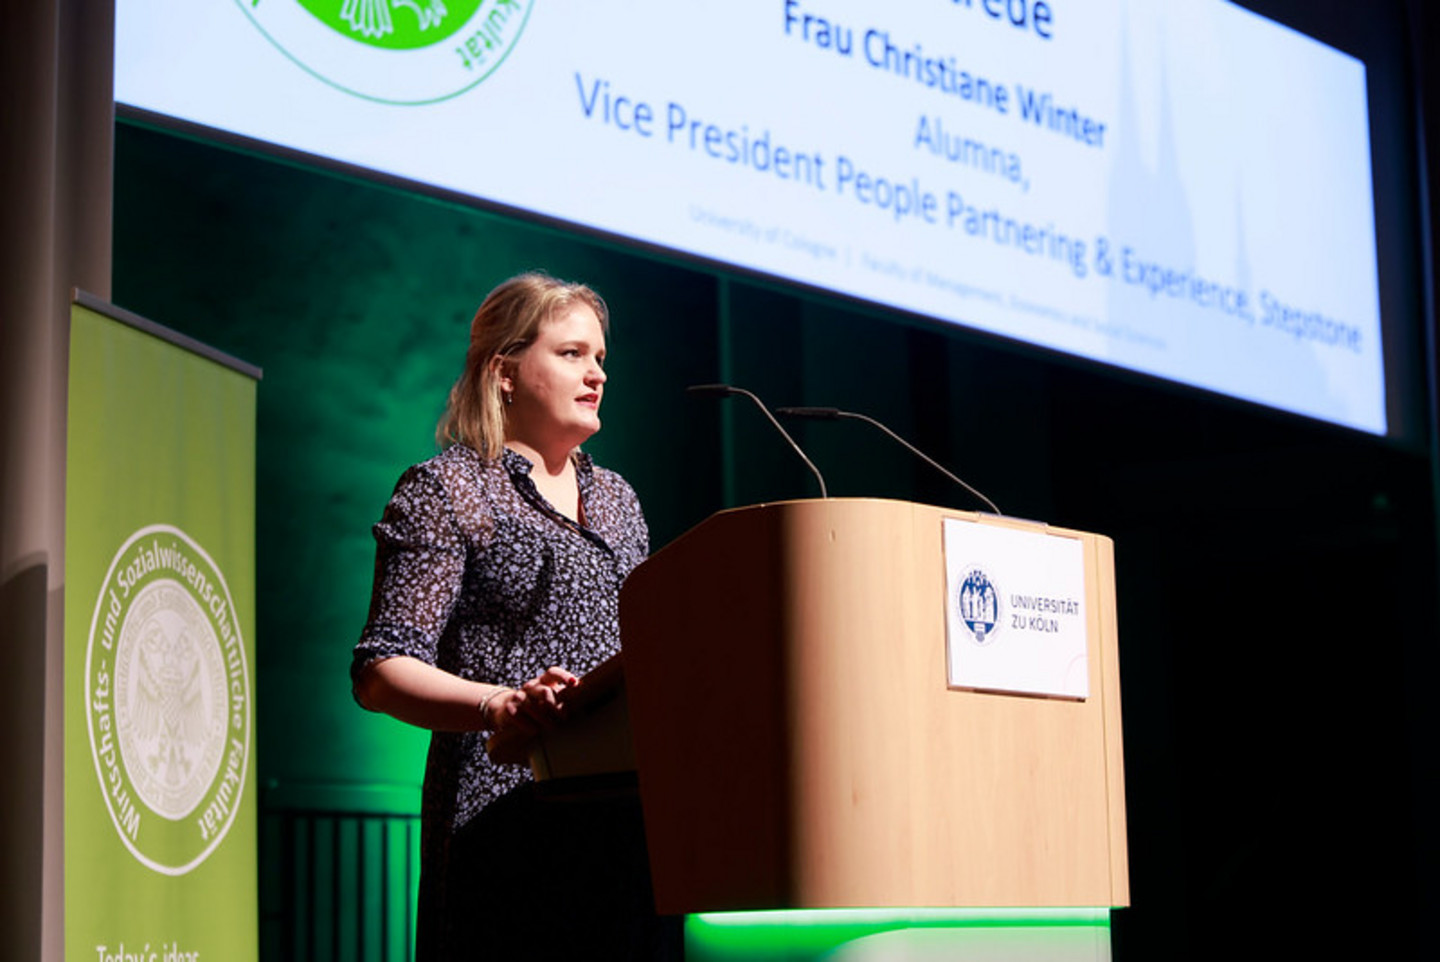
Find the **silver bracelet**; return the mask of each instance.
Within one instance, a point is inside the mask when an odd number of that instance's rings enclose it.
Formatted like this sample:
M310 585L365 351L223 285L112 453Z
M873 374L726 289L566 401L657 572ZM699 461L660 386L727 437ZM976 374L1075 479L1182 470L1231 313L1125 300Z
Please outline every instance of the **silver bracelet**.
M492 689L480 702L478 708L479 714L481 715L482 725L489 725L485 713L489 704L494 698L503 693L513 692L514 689L502 686Z

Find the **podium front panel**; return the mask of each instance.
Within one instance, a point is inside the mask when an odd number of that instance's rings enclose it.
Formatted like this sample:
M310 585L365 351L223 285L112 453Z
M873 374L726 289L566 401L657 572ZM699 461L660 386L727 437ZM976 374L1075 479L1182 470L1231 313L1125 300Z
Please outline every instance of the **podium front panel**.
M1111 545L1104 537L901 502L834 499L766 505L719 513L655 555L631 575L622 595L622 632L634 743L659 907L664 912L891 906L1115 906L1128 902ZM946 517L981 524L1007 525L1080 540L1084 550L1090 696L1080 701L954 690L947 688L942 527Z

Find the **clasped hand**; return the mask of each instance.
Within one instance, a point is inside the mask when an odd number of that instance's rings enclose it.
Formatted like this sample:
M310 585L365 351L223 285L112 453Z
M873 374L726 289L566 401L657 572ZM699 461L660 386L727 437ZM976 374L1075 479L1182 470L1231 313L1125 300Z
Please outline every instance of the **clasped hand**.
M513 730L527 734L534 734L554 726L565 718L565 708L561 696L562 691L580 684L580 678L563 668L550 666L544 673L516 688L502 692L492 697L485 706L485 721L488 728L496 734Z

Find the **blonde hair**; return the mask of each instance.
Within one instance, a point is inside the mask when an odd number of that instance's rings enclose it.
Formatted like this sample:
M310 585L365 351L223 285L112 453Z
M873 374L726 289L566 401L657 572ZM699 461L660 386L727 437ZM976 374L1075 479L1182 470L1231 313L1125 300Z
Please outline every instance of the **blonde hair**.
M504 408L500 386L501 373L495 359L518 356L536 340L542 324L578 304L586 305L595 312L603 332L608 333L609 312L602 298L586 285L562 281L541 272L528 272L506 280L493 289L481 304L471 324L469 346L463 371L451 389L446 411L437 426L436 441L442 448L459 442L472 448L488 461L500 457L506 440Z

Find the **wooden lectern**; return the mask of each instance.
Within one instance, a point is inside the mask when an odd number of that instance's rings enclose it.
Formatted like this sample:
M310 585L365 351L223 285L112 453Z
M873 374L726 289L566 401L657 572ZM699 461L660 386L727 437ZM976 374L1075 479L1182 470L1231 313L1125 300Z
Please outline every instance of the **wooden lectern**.
M632 734L659 910L664 913L790 908L966 906L1120 906L1129 903L1112 546L1105 537L1009 519L894 501L834 499L767 504L718 513L666 547L631 574L622 592L623 658ZM1083 543L1090 697L1072 700L950 689L947 685L942 525L945 518L1031 530Z

